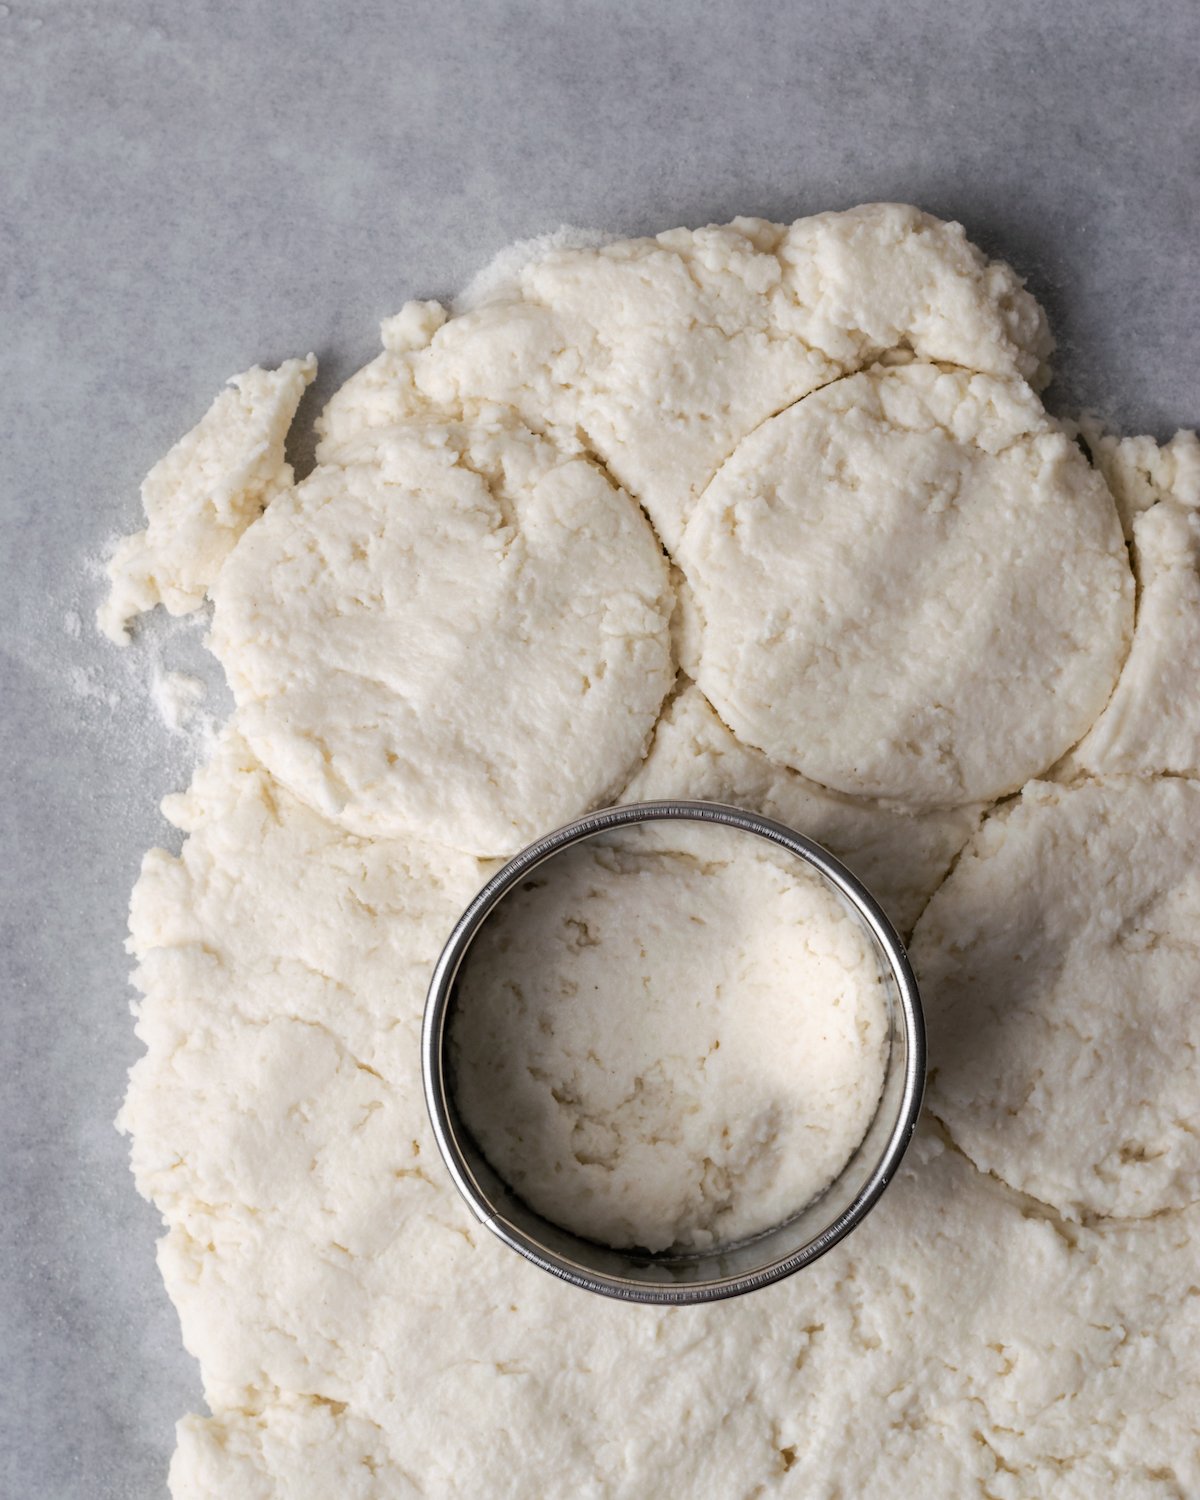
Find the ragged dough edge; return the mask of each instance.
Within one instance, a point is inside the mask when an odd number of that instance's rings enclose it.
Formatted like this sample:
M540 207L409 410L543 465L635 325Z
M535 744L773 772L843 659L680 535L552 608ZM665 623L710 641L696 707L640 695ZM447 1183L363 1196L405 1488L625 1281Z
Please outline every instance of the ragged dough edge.
M739 741L693 682L683 675L660 719L648 755L617 799L623 803L678 797L725 802L777 819L827 847L864 881L903 935L910 933L927 901L940 884L956 855L978 827L983 809L977 806L918 813L902 806L853 798L825 789Z
M378 1426L346 1409L344 1404L302 1395L282 1396L254 1412L233 1409L216 1417L187 1416L177 1426L177 1445L167 1481L174 1500L317 1500L373 1500L378 1497L420 1496L425 1492L392 1458Z
M1181 430L1161 448L1150 437L1116 438L1085 422L1083 429L1094 462L1109 484L1129 540L1138 591L1133 644L1108 704L1085 738L1055 767L1054 779L1072 780L1082 775L1173 773L1200 776L1200 443L1195 432Z
M521 275L533 264L563 251L595 251L618 240L619 236L613 233L569 225L563 225L548 233L506 245L478 271L452 301L449 310L453 315L462 315L485 303L519 291Z
M531 426L574 433L643 504L667 546L673 550L697 495L740 440L767 417L833 379L863 367L895 349L1044 385L1051 342L1042 311L1006 265L986 261L961 230L904 205L876 204L781 225L754 219L537 257L483 302L429 333L426 348L385 335L385 353L341 387L318 421L322 460L366 427L388 425L426 410L460 416L486 400L511 404Z
M187 1129L187 1118L154 1113L164 1104L162 1064L178 1082L193 1062L202 1069L215 1038L211 1022L222 1018L277 1051L320 1052L316 1074L368 1103L375 1083L409 1072L409 1051L419 1030L429 969L458 913L484 880L486 867L457 851L412 840L360 839L337 828L273 781L235 730L223 730L212 759L197 771L187 792L164 799L164 814L188 835L178 856L156 848L146 854L131 900L129 950L138 961L132 979L145 998L135 1008L138 1035L149 1050L134 1066L117 1126L132 1137L131 1161L137 1187L162 1210L235 1201L237 1195L216 1157L200 1189L186 1190L196 1171L184 1160L164 1160L152 1144L155 1137ZM274 1076L250 1046L239 1051L219 1086L239 1109L263 1086L304 1090L303 1069ZM298 1167L313 1171L320 1153L320 1123L293 1121ZM272 1142L259 1141L234 1164L267 1195L279 1185L255 1175Z
M1168 443L1160 445L1150 436L1144 435L1121 438L1106 431L1098 419L1085 415L1077 424L1093 463L1106 480L1112 493L1128 540L1134 536L1134 522L1139 515L1162 502L1173 502L1192 510L1200 508L1200 440L1194 431L1180 428Z
M107 566L111 590L97 612L98 627L118 646L127 643L130 620L162 603L173 616L197 610L237 541L275 495L293 484L293 472L284 459L284 441L304 391L316 376L316 359L310 354L304 359L287 360L274 372L255 367L232 379L201 420L150 471L141 487L142 501L147 520L145 529L122 539Z

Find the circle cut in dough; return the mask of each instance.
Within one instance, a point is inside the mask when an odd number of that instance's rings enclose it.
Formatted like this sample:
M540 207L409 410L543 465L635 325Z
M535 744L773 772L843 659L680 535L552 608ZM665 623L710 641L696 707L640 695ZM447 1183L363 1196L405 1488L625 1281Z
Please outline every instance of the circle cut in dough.
M370 836L412 834L486 857L511 853L538 834L615 794L643 750L673 676L669 632L671 589L662 551L638 507L592 463L508 422L406 426L381 431L275 503L237 546L214 591L213 647L225 666L237 702L239 728L268 769L296 794L352 833Z
M700 618L696 680L735 733L786 765L835 790L937 807L990 800L1015 790L1049 766L1086 732L1105 705L1129 646L1134 585L1114 504L1103 481L1022 383L923 364L873 370L835 383L772 418L741 444L707 489L677 552Z
M1144 1217L1200 1200L1200 1132L1197 1128L1195 1059L1200 1042L1200 783L1170 778L1152 781L1116 779L1070 789L1035 783L1008 812L986 822L920 920L911 948L930 1029L930 1106L977 1165L1072 1217Z
M788 1220L834 1180L866 1133L878 1104L887 1058L888 1010L880 964L869 935L822 876L754 837L723 828L671 826L604 835L562 853L505 899L480 931L460 979L450 1034L458 1100L466 1125L497 1172L543 1217L589 1239L624 1249L702 1248L739 1241Z

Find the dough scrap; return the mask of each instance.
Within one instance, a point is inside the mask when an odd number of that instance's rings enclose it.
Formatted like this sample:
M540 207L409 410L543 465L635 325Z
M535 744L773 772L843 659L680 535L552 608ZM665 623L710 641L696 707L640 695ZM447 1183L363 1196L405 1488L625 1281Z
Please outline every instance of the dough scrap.
M429 346L415 351L408 336L341 388L321 416L323 458L369 426L388 425L426 407L458 415L490 401L512 405L530 425L580 434L623 486L639 497L668 549L674 549L699 494L727 455L762 421L828 381L869 364L891 349L914 350L920 357L1044 383L1051 342L1041 310L1008 266L984 259L961 230L905 205L871 204L779 225L752 218L587 249L561 249L528 263L486 302L428 332Z
M672 604L666 561L644 517L593 463L495 415L472 424L416 424L373 432L278 501L235 551L214 588L213 648L225 667L238 707L238 727L267 767L297 794L350 830L365 835L413 834L486 856L509 855L542 832L612 797L641 757L674 674L668 630Z
M1092 438L1092 451L1113 492L1131 538L1138 597L1135 630L1131 650L1108 706L1082 742L1067 756L1058 773L1066 778L1082 773L1094 775L1171 773L1200 776L1200 535L1200 442L1194 432L1181 431L1161 449L1148 438Z
M923 364L865 372L828 386L764 424L739 447L705 492L676 553L700 621L696 681L738 737L835 790L932 806L993 800L1049 768L1090 726L1104 707L1126 654L1132 627L1133 583L1115 509L1102 481L1025 385Z
M1046 782L1029 786L1018 803L987 820L921 918L910 950L925 1006L930 1048L929 1107L977 1165L1072 1217L1145 1217L1200 1201L1200 1135L1196 1120L1195 1058L1200 1036L1195 990L1200 964L1200 783L1168 778L1152 781L1118 779L1067 789Z
M1200 439L1194 431L1180 429L1169 442L1161 446L1146 435L1123 438L1107 433L1093 421L1086 419L1079 425L1093 462L1108 483L1128 538L1133 539L1136 516L1164 500L1171 500L1190 509L1200 508Z
M972 807L916 812L899 805L874 803L830 792L735 739L696 686L687 680L665 708L646 759L618 799L622 802L650 801L672 797L723 802L772 817L823 844L861 878L905 937L960 850L979 824L980 808Z
M316 359L287 360L274 372L255 367L231 380L202 419L147 475L141 490L147 528L123 539L107 566L111 590L96 614L100 629L118 645L127 644L130 619L162 603L173 616L197 610L238 539L275 495L292 486L293 472L284 459L284 441L301 398L316 373Z
M788 854L748 835L719 826L652 825L601 836L560 855L542 878L537 871L502 903L478 936L459 980L450 1034L459 1105L468 1128L499 1176L545 1218L595 1242L654 1251L735 1243L783 1223L830 1185L862 1140L875 1114L886 1068L889 1011L876 946L829 883Z

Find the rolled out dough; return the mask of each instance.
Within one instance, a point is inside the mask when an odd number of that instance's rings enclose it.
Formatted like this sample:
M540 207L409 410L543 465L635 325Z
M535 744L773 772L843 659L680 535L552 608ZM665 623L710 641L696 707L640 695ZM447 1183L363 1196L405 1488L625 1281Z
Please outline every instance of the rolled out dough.
M118 636L138 609L216 607L212 638L237 694L237 720L167 814L187 834L180 854L147 855L130 911L143 1044L122 1114L138 1186L163 1212L160 1268L202 1372L209 1414L184 1419L169 1482L177 1500L571 1496L573 1500L922 1495L934 1500L1161 1500L1200 1492L1194 1029L1187 1002L1197 989L1195 784L1163 771L1195 772L1195 442L1093 441L1096 473L1039 404L1051 343L1041 311L1009 267L987 261L957 226L887 203L776 225L758 219L601 245L563 241L497 272L465 308L411 302L383 325L384 352L327 404L316 472L296 486L282 446L312 360L243 375L146 481L147 528L117 552L104 626ZM931 1011L932 1111L896 1181L863 1227L800 1276L732 1303L669 1310L589 1298L516 1258L469 1216L437 1158L421 1098L418 1040L424 986L442 939L496 856L599 801L673 795L725 798L790 821L846 857L907 931L945 874L914 939ZM743 889L730 881L712 930L756 901L760 871ZM730 1093L743 1114L769 1094L768 1068ZM1117 512L1138 568L1138 621ZM1053 773L989 815L980 805Z

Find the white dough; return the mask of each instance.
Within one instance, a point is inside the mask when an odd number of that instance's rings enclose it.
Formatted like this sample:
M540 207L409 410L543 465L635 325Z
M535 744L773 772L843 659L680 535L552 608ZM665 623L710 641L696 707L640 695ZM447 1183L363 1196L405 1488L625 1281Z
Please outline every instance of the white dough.
M173 616L197 610L235 543L276 494L292 485L292 469L284 460L284 440L302 395L316 375L316 360L288 360L273 372L256 367L232 379L200 422L155 465L142 484L142 500L147 520L147 528L122 540L107 566L111 589L97 616L101 629L117 644L126 644L130 619L162 603Z
M957 853L980 822L977 807L914 812L901 806L854 799L828 791L737 741L694 685L688 682L664 709L647 759L620 796L622 803L677 798L724 802L772 817L828 848L862 879L903 935L908 934Z
M1160 446L1148 435L1120 438L1106 432L1093 421L1085 419L1080 425L1093 461L1106 480L1116 503L1128 538L1133 538L1135 517L1161 501L1169 500L1191 509L1200 507L1200 439L1194 431L1179 429L1168 443Z
M425 407L454 412L497 400L513 406L530 424L581 433L622 485L640 498L667 547L673 550L699 493L722 461L764 419L835 377L863 367L891 349L914 350L920 357L1043 382L1050 341L1041 310L1007 266L986 262L957 225L943 223L905 205L874 204L779 225L756 219L535 257L513 279L503 278L491 300L446 323L423 350L392 347L335 395L321 419L324 457L367 426L386 425Z
M152 854L138 884L132 921L146 1045L121 1122L133 1135L139 1185L159 1203L170 1229L158 1255L214 1415L184 1421L170 1483L176 1500L444 1497L559 1495L625 1500L675 1492L700 1500L742 1495L993 1494L1011 1500L1158 1500L1200 1488L1200 1298L1194 1297L1196 1210L1100 1232L1066 1223L985 1177L926 1131L866 1225L801 1276L734 1302L672 1310L622 1305L569 1288L519 1259L474 1222L441 1169L425 1118L416 1041L425 973L444 927L477 878L474 862L400 841L363 841L336 829L272 783L236 739L226 738L218 758L167 810L191 832L181 858Z
M1020 802L985 824L918 923L911 951L926 1009L930 1051L929 1106L976 1164L1072 1216L1145 1216L1200 1200L1200 1125L1197 1118L1196 1056L1200 1041L1196 988L1200 970L1200 784L1173 778L1147 782L1119 779L1068 790L1042 783L1027 788Z
M470 1132L500 1176L546 1219L601 1244L657 1250L732 1244L788 1220L833 1181L862 1139L876 1111L886 1064L889 1019L879 959L866 930L824 878L755 836L716 827L650 825L596 838L557 857L503 901L478 935L460 978L450 1034L457 1097Z
M1112 489L1131 536L1139 592L1133 645L1111 700L1087 736L1066 759L1058 774L1177 773L1200 776L1200 445L1194 432L1181 431L1162 449L1147 438L1093 440L1093 452Z
M1132 632L1133 584L1115 509L1103 483L1025 385L914 363L867 372L831 385L767 422L740 446L706 491L677 551L699 621L697 681L734 732L775 759L836 790L936 806L994 799L1052 765L1093 723L1112 690Z
M463 304L409 303L382 325L384 351L328 403L315 474L296 487L282 445L313 361L243 375L145 482L146 528L118 551L102 625L118 639L139 609L216 607L212 639L233 684L238 712L186 793L163 804L185 844L147 854L130 909L141 1042L122 1115L138 1187L164 1215L159 1267L202 1375L210 1415L184 1418L169 1483L176 1500L648 1500L1171 1499L1200 1493L1200 1184L1195 1077L1200 787L1156 772L1197 769L1196 442L1088 438L1105 485L1038 403L1051 344L1041 310L1008 267L986 260L955 225L882 203L781 226L754 219L620 243L542 245L498 265ZM578 1292L523 1261L473 1220L439 1159L422 1100L418 1034L430 967L492 857L611 797L717 797L777 816L843 855L906 930L952 864L913 941L930 1019L933 1112L881 1202L858 1230L802 1274L741 1299L689 1309L628 1305ZM761 947L787 953L789 892L766 863L744 879L683 867L675 905L656 884L626 914L653 966L675 957L676 1001L708 997L721 1018L720 1106L679 1123L681 1169L725 1113L738 1161L706 1206L688 1183L627 1178L630 1238L719 1235L809 1191L795 1167L832 1169L853 1134L851 1107L824 1159L759 1126L786 1089L850 1075L806 1029L780 1026L770 986L748 991L770 1031L732 1004L724 982ZM634 1043L677 1034L664 1009L625 1008L596 1055L640 1071ZM1039 782L978 826L981 806L1059 761L1055 775L1109 777L1074 787ZM660 1116L698 1081L685 1053L666 1057ZM698 903L709 915L702 939L680 945L680 912ZM1131 652L1133 585L1120 527L1132 540L1140 594ZM580 1037L562 1035L547 1060L571 1066ZM659 844L632 876L676 862Z
M414 833L481 855L503 855L614 794L642 753L673 675L669 643L670 587L662 552L638 508L586 458L569 455L510 421L383 429L280 499L239 546L214 589L213 647L226 669L239 708L238 725L266 766L303 798L350 830L364 834Z

